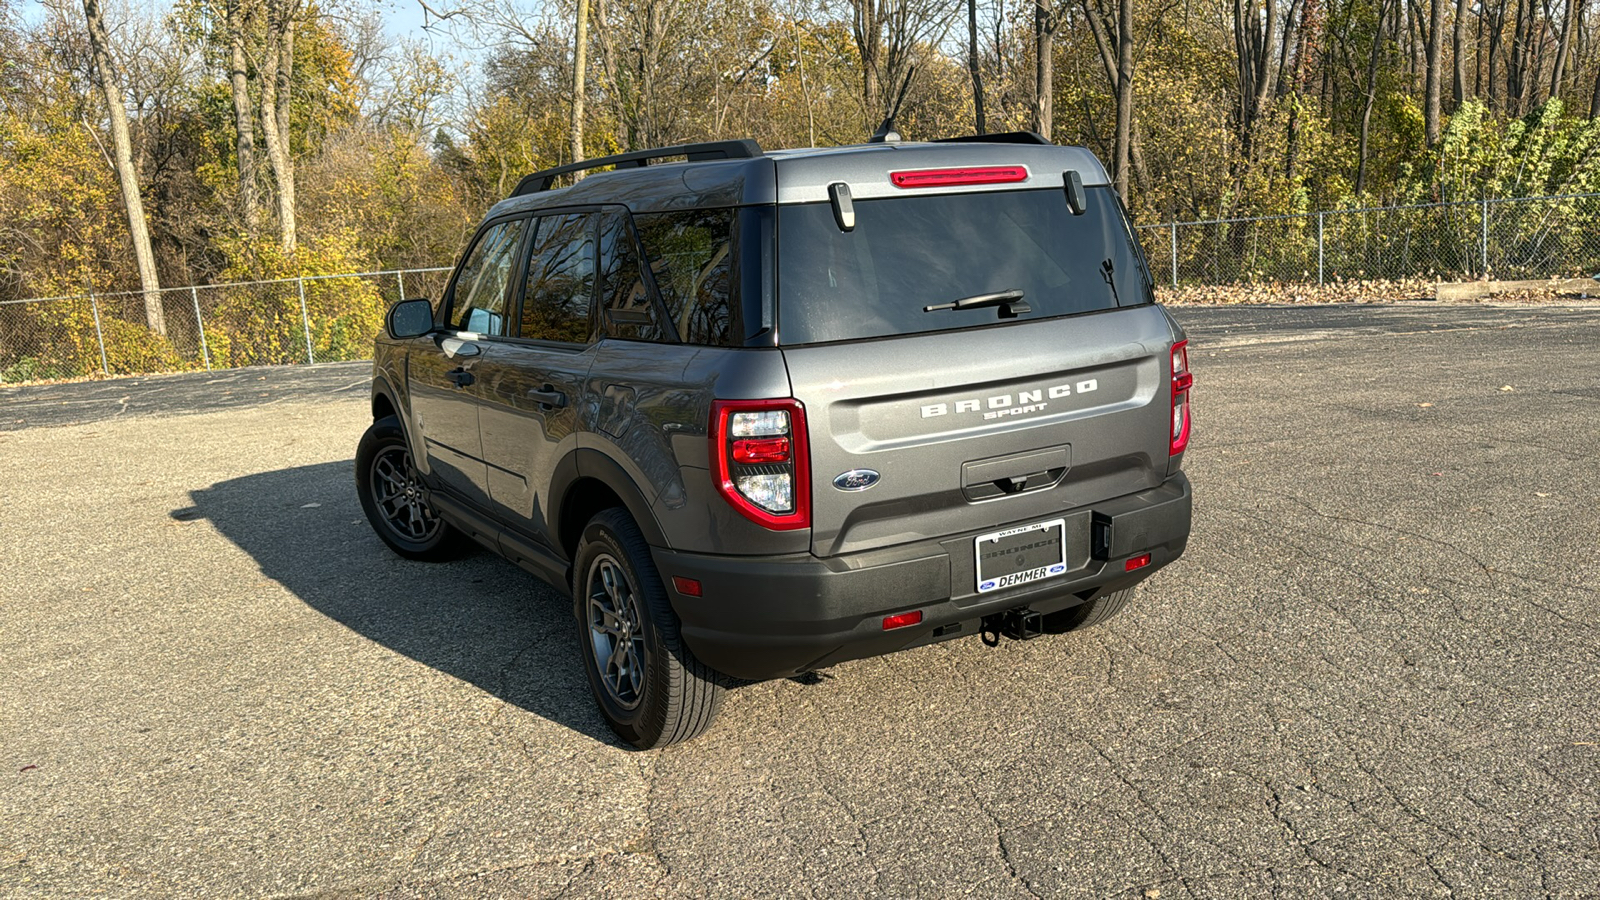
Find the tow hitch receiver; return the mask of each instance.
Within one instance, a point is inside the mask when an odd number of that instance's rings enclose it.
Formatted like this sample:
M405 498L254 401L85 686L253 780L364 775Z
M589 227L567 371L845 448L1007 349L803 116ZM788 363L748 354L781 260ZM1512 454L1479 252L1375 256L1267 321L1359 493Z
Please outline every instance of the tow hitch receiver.
M992 647L998 645L1001 636L1020 641L1033 639L1043 634L1043 618L1041 614L1025 607L1020 607L985 617L981 622L980 637L985 644Z

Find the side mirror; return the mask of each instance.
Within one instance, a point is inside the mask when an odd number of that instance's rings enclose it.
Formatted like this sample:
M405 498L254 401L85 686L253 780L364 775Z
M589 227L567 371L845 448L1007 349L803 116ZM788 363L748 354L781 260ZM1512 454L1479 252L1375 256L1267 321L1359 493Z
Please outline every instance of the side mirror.
M387 330L393 338L410 338L424 335L433 329L433 311L431 301L421 298L401 301L390 308L386 320Z

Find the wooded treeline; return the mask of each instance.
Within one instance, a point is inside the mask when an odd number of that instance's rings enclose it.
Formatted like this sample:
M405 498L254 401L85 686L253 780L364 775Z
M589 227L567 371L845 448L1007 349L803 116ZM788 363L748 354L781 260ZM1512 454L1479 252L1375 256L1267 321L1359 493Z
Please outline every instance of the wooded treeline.
M583 156L704 139L752 137L768 148L860 142L889 115L907 139L1026 129L1090 147L1105 160L1139 221L1286 213L1341 206L1600 191L1600 0L569 0L531 5L510 0L421 0L433 29L469 49L434 55L424 40L385 37L380 8L361 0L180 0L155 14L104 0L45 0L25 18L16 0L0 0L0 299L113 290L147 291L146 326L164 330L158 286L450 264L468 228L525 173Z

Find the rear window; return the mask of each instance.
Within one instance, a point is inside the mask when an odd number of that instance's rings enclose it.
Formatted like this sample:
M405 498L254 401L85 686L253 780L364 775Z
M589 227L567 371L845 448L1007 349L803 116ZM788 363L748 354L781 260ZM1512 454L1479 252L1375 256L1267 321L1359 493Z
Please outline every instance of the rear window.
M829 203L785 206L778 211L778 333L783 344L817 343L984 326L1004 322L1055 317L1151 302L1153 296L1142 257L1115 193L1104 187L1087 189L1087 212L1072 216L1063 189L912 196L856 201L856 229L840 232ZM980 295L1017 290L1031 310L1014 319L1001 319L997 308L923 312L923 307Z

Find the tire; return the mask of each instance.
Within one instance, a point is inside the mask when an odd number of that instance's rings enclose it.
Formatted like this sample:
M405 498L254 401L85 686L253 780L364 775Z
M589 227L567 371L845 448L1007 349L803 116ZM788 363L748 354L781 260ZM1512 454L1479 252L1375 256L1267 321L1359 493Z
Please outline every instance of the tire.
M418 477L405 436L396 417L388 416L374 422L359 441L355 461L356 486L362 508L377 535L398 555L414 560L443 561L460 556L465 543L460 533L439 517L429 502L427 492Z
M1065 633L1084 629L1101 624L1115 616L1127 606L1136 593L1136 587L1130 587L1122 590L1106 594L1077 606L1062 610L1047 617L1046 630L1052 633Z
M641 532L625 511L614 508L596 514L585 528L573 565L574 611L583 663L595 700L611 728L621 738L642 751L687 741L703 733L713 721L725 691L718 674L693 656L682 641L679 623Z

